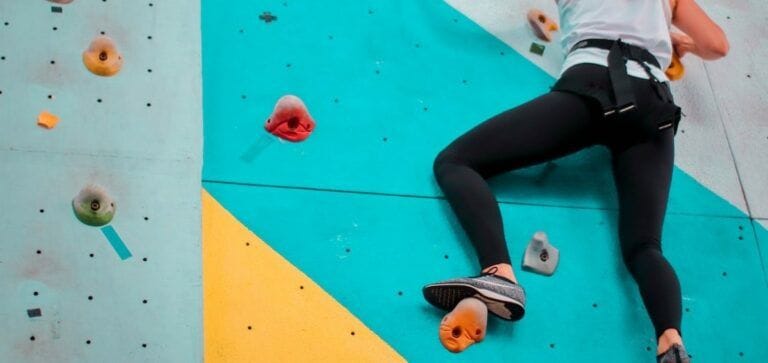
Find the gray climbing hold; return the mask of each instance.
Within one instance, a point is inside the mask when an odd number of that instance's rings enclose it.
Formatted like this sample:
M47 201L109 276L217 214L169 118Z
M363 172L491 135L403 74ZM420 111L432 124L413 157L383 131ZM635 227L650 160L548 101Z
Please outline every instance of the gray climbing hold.
M533 237L526 250L524 255L523 264L524 269L545 275L550 276L554 273L559 261L559 250L550 244L546 235L544 232L536 232Z
M81 190L72 202L73 208L75 215L82 223L92 226L102 226L108 224L113 218L115 211L115 202L103 188L97 185L89 185Z

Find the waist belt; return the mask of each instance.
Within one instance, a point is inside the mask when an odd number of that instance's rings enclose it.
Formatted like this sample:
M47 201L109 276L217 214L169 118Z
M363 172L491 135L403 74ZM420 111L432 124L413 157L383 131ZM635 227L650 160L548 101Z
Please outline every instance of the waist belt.
M578 42L571 50L571 52L584 48L596 48L608 50L609 52L607 60L610 79L612 85L613 93L613 105L604 105L604 115L609 116L618 113L620 114L635 109L636 105L631 81L626 69L626 64L627 60L633 60L639 63L644 69L653 83L653 87L657 94L667 102L672 101L661 86L661 82L652 74L650 67L645 63L648 63L660 68L658 61L649 51L643 48L622 42L621 39L616 40L600 39L589 39Z

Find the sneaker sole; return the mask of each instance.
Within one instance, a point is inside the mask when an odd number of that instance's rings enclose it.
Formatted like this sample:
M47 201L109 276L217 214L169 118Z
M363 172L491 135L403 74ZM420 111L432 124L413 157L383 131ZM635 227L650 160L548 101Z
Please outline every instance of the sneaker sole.
M524 314L524 308L518 301L492 291L484 289L480 289L472 285L461 283L439 283L425 286L423 292L425 299L433 305L444 310L451 310L462 300L469 297L474 297L478 298L486 304L490 312L504 320L515 321L520 320Z

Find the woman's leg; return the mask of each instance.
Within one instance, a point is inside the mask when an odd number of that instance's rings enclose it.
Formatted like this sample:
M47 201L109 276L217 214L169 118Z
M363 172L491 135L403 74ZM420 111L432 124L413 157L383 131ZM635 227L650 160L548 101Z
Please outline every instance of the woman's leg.
M551 92L518 107L500 114L484 122L456 140L438 155L434 164L434 170L437 181L476 250L483 269L499 264L507 265L500 270L509 269L510 261L503 230L501 215L495 198L485 179L507 171L536 164L572 153L593 144L593 109L585 99L569 93Z
M619 233L624 262L637 283L644 303L659 339L659 353L665 352L671 343L680 342L679 337L681 325L681 296L680 285L674 270L662 254L661 245L662 230L673 169L674 149L673 133L671 129L666 129L653 139L613 153L613 171L619 199Z

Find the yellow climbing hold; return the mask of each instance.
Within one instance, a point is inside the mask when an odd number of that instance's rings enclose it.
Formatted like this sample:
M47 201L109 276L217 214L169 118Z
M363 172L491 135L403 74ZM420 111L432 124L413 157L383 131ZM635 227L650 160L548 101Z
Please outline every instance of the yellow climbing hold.
M119 72L123 63L123 59L114 42L109 37L101 36L93 40L90 44L89 48L84 51L82 55L83 61L87 69L93 73L100 76L112 76Z
M673 56L672 61L669 67L665 72L668 78L672 81L676 81L682 79L685 73L685 69L679 57L674 52Z
M38 115L37 122L38 125L47 129L51 129L55 127L59 121L59 117L47 111L43 111Z
M400 355L323 289L244 226L203 189L202 194L204 345L204 359L206 363L227 362L405 362Z

